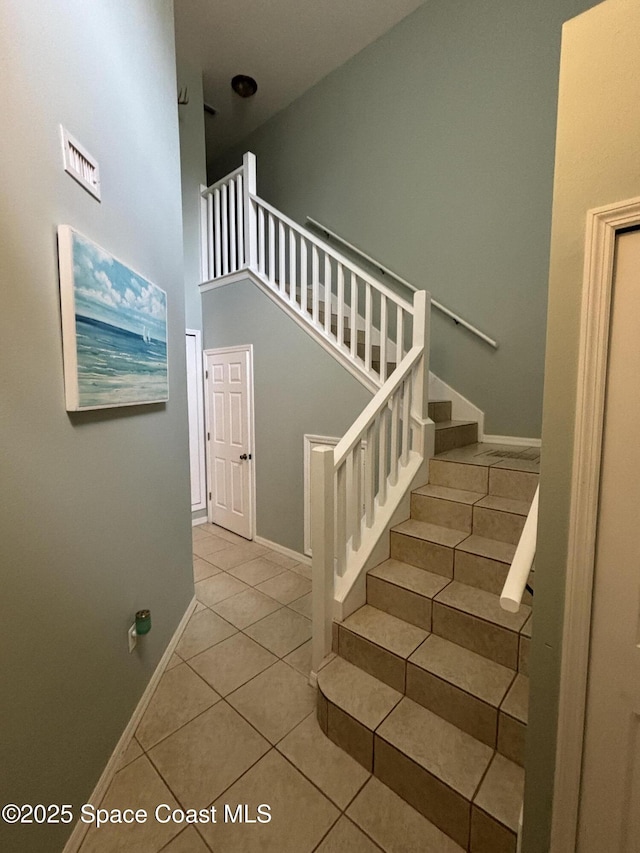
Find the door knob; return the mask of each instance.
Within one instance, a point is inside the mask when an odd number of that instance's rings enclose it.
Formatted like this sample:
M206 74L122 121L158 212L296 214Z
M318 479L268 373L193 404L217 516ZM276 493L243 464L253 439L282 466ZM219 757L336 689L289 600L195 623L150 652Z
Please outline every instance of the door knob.
M245 453L239 456L240 460L246 460L248 459L248 455Z

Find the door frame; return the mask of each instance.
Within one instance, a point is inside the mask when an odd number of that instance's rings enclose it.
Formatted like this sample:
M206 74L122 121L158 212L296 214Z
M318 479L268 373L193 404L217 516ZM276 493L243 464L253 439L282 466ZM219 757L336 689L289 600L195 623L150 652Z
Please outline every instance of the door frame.
M200 476L200 488L199 497L196 503L191 505L191 512L201 511L207 507L207 478L204 405L203 362L199 356L202 350L201 330L185 329L186 346L189 347L189 339L192 338L195 346L195 378L187 374L187 392L191 387L190 380L195 379L196 395L197 442L198 467ZM190 447L190 462L192 449Z
M610 328L610 317L617 233L621 230L640 225L640 197L589 210L587 216L582 296L578 371L565 598L552 825L550 853L563 853L576 848L584 739L596 541Z
M256 535L256 520L255 431L254 386L253 344L248 344L207 349L203 351L203 361L205 373L205 410L206 432L207 437L206 444L207 475L210 488L207 494L207 516L209 523L212 523L212 494L214 481L212 477L211 468L210 437L211 431L212 413L210 408L211 390L211 379L209 375L209 359L222 353L244 352L248 354L247 384L248 390L249 443L251 448L250 452L252 457L249 472L249 501L250 523L250 540L254 539Z

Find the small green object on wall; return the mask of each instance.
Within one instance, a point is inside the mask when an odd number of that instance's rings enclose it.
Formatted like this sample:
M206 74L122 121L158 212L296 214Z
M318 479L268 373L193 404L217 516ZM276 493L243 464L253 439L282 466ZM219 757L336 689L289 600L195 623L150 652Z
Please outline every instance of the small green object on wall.
M147 608L136 612L135 617L136 631L137 635L146 635L151 629L151 619L150 612Z

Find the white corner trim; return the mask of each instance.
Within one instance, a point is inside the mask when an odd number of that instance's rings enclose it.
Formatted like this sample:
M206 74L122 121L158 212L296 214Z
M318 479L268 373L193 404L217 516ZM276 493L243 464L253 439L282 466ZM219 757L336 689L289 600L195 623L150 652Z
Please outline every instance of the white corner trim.
M541 438L530 438L515 436L489 435L485 434L481 440L485 443L494 444L501 444L511 446L541 447Z
M201 293L220 288L240 281L247 280L250 276L250 272L249 268L245 266L239 270L225 275L215 279L204 282L198 285Z
M255 535L253 541L260 545L262 545L291 558L305 565L311 565L311 559L307 556L265 538L261 536Z
M118 769L122 757L133 737L138 725L169 662L195 608L197 603L194 595L146 687L144 692L114 750L90 797L87 802L97 808L114 777ZM78 853L90 825L78 820L64 848L62 853Z
M595 552L609 339L609 322L617 231L640 224L640 197L588 211L586 228L574 441L566 580L555 775L550 853L563 853L576 848L586 706Z
M470 421L474 421L478 423L478 441L484 441L484 419L485 415L483 411L432 372L430 370L429 377L429 400L450 400L452 403L452 419L457 420Z

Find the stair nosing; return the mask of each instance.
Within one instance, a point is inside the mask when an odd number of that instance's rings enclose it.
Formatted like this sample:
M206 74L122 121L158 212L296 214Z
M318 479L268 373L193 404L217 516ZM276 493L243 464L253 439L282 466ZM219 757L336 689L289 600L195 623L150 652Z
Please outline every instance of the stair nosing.
M400 660L406 662L408 659L427 638L430 634L430 632L378 608L367 603L352 614L340 624L339 630L345 630L356 636L389 653L392 654ZM405 655L387 645L383 644L379 639L375 639L362 633L348 624L349 620L364 608L368 608L380 614L384 620L400 623L408 629L412 631L420 632L425 635L409 653Z
M425 541L441 547L455 549L464 541L469 538L471 534L467 531L461 531L455 528L449 528L442 525L438 525L411 518L409 518L391 528L391 532L407 536L420 541ZM458 533L461 537L457 543L450 545L431 539L426 536L422 536L415 532L402 529L408 522L427 526L451 533Z

